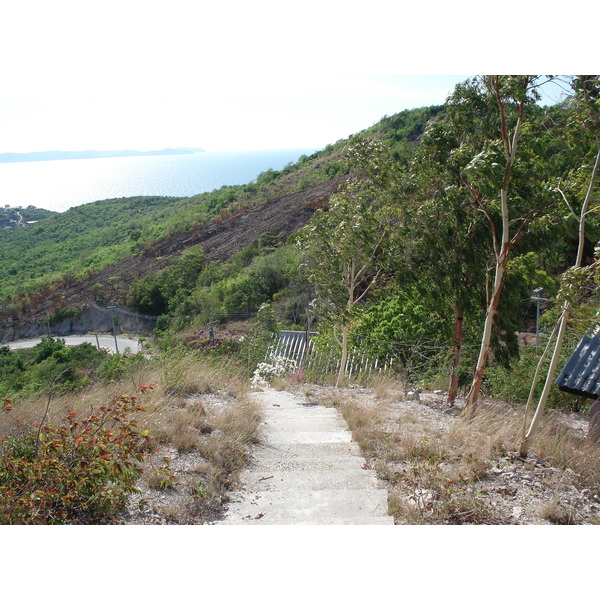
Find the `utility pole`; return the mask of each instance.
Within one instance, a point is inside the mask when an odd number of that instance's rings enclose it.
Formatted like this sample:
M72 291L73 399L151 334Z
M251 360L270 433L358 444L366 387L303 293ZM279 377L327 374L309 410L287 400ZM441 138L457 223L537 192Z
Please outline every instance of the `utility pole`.
M539 345L539 326L540 310L540 306L541 302L547 301L547 299L542 297L541 293L544 289L540 287L533 290L533 295L529 300L536 302L536 347L540 346Z
M94 314L94 304L93 301L90 305L90 311L93 327L96 340L98 349L100 350L100 346L98 337L97 328L95 323Z
M115 345L115 348L116 354L120 354L119 352L116 333L115 322L116 316L113 315L112 310L113 309L117 307L112 306L106 307L109 311L109 313L111 320Z

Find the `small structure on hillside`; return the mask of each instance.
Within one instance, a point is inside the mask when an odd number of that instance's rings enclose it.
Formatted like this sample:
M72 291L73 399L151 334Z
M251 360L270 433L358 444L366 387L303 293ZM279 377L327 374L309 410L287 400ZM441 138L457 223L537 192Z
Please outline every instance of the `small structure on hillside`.
M590 410L589 436L595 440L600 441L600 326L596 326L589 336L587 335L583 337L560 374L556 380L558 387L563 391L595 400Z

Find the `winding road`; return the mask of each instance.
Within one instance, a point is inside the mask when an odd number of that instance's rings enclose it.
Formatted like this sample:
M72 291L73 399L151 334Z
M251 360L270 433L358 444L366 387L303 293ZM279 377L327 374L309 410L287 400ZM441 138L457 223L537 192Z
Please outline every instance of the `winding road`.
M108 335L85 335L81 336L52 336L56 339L64 339L67 346L72 346L87 343L94 345L113 353L115 352L115 337ZM140 351L139 337L120 336L116 336L116 347L119 353L129 352L136 353ZM11 350L23 348L31 348L41 342L42 338L33 338L35 339L19 340L0 345L7 345Z

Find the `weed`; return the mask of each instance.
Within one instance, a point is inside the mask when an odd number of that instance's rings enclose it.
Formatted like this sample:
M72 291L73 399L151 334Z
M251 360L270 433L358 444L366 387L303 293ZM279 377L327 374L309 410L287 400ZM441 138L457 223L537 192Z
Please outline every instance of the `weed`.
M541 507L540 513L540 517L556 524L563 525L571 525L578 524L580 520L575 510L571 507L566 507L560 503L557 499L555 499Z

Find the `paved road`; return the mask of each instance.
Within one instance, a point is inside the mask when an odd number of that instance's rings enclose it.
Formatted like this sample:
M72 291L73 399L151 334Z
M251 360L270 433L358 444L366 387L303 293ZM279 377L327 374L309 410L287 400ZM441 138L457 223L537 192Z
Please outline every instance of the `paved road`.
M67 346L79 345L86 342L96 346L99 342L100 348L106 349L110 352L115 352L115 337L108 335L92 335L85 336L58 336L59 339L64 339ZM137 337L117 336L117 346L119 353L123 353L127 350L133 353L137 353L140 349ZM41 337L36 339L20 340L1 345L8 345L10 349L27 348L33 347L41 341Z
M265 420L264 433L265 438L256 451L251 466L241 476L243 491L232 495L226 519L215 524L222 525L250 524L255 525L337 525L393 525L393 518L387 515L387 493L372 470L367 469L357 443L353 442L345 422L335 409L311 403L303 396L284 391L269 390L252 394L254 398L263 403Z

